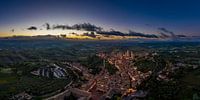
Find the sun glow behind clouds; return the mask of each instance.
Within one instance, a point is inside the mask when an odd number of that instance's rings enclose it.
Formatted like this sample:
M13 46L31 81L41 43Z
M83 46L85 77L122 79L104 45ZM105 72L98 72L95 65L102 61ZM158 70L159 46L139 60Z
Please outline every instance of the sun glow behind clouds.
M70 33L77 33L75 34L80 35L87 32L88 31L84 31L80 30L82 31L74 30L60 30L56 29L58 30L16 30L13 32L5 32L7 33L2 32L0 33L2 37L9 36L14 36L12 35L21 36L29 36L44 35L55 35L66 34L66 36L71 36L72 34Z

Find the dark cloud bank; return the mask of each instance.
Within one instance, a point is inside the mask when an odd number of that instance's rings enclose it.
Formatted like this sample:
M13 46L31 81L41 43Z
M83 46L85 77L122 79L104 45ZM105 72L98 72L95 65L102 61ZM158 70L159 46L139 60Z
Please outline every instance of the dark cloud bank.
M96 37L95 33L98 34L106 36L114 35L115 36L135 36L149 38L170 38L185 37L183 36L175 35L175 33L167 29L162 27L157 29L159 30L157 31L159 31L157 35L155 34L147 34L139 32L137 32L130 30L130 31L126 33L114 30L113 29L109 31L105 31L102 27L99 27L95 25L88 23L79 24L75 24L70 26L71 25L52 25L52 27L49 23L45 23L43 26L47 29L45 30L55 30L59 29L64 30L77 30L90 31L88 32L83 34L82 36L88 36L94 38ZM33 26L32 26L28 28L26 29L28 30L37 30L37 27ZM76 34L75 32L74 34Z
M71 26L67 25L53 25L52 29L54 30L55 29L61 29L66 30L64 29L74 30L78 30L91 31L100 31L104 28L98 27L89 23L84 23L82 24L75 24Z

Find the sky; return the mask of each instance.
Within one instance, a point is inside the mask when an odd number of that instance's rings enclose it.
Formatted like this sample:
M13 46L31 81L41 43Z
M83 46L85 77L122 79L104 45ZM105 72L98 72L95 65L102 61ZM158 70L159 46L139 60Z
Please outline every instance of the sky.
M90 23L95 25L100 26L107 30L113 29L121 31L126 31L131 30L148 34L157 34L160 28L164 28L170 31L180 35L196 36L200 36L200 0L0 0L0 36L20 34L27 35L34 34L24 29L30 26L36 26L41 27L44 23L57 24L66 24L71 25L79 23ZM15 29L17 33L10 32L11 29ZM38 33L48 33L43 31L42 31Z

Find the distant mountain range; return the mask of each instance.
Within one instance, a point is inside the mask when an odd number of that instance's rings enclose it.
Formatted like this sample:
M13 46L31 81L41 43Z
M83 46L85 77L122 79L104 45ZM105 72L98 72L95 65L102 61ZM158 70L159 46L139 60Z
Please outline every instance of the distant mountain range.
M197 41L195 40L199 41L200 40L200 36L189 36L191 37L187 36L177 35L176 38L166 38L156 37L150 38L139 36L121 36L111 35L107 36L103 35L96 35L95 37L79 35L75 36L69 36L69 37L64 34L59 34L61 35L44 35L28 36L19 36L5 37L1 37L0 39L3 40L10 40L8 39L15 40L49 40L53 39L53 40L57 39L68 40L135 40L139 39L146 40L167 40L165 41L170 40L180 40L193 41Z

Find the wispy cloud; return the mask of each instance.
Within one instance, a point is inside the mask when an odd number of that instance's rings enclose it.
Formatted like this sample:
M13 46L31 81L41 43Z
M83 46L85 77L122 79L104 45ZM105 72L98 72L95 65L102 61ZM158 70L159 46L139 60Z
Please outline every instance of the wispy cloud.
M50 27L50 24L49 23L45 23L44 25L46 28L46 30L52 29Z
M157 29L161 32L158 33L163 37L171 37L176 38L176 37L175 33L165 28L162 27Z

